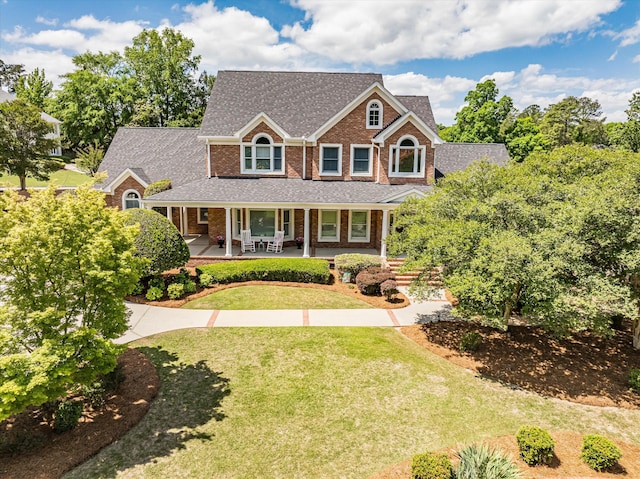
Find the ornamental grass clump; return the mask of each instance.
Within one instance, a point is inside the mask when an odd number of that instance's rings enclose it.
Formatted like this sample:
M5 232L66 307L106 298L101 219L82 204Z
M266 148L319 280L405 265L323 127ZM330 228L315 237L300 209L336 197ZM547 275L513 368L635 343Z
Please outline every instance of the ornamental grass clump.
M585 435L583 439L581 458L589 467L596 471L600 472L610 468L616 465L622 454L619 448L609 439L599 435Z
M412 479L451 479L452 475L453 467L451 462L446 454L436 454L428 452L414 455L411 464L411 475Z
M517 479L521 477L520 471L514 462L497 449L490 449L486 444L479 445L470 445L457 452L459 463L455 471L455 479Z
M542 464L549 464L553 458L554 454L555 441L551 437L547 431L536 426L522 426L518 431L516 435L516 439L519 449L520 456L524 462L531 466Z

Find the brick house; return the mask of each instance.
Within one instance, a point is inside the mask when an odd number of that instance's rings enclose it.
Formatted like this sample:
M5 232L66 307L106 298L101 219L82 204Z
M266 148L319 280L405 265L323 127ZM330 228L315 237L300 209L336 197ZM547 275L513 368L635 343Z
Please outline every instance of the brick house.
M482 157L502 165L509 157L503 144L447 144L439 137L428 96L395 96L385 88L380 74L295 72L220 71L211 93L201 128L122 128L118 131L100 168L109 174L102 186L110 205L122 208L139 206L161 208L184 234L207 234L213 244L217 235L227 237L225 255L232 256L232 244L239 244L241 230L250 230L254 240L273 238L275 231L285 231L285 247L299 237L304 237L303 256L308 257L317 248L344 248L375 249L386 257L385 239L392 223L393 211L406 197L427 195L437 178L464 167ZM166 178L172 179L173 189L142 199L147 184Z

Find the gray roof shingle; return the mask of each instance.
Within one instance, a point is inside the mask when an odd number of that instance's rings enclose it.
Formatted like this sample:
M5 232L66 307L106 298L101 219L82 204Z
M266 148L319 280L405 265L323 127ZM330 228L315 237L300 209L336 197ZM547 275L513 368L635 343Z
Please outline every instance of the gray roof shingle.
M437 134L438 134L438 129L433 114L428 96L395 96L407 109L411 111L417 116Z
M177 188L159 193L148 198L150 202L157 201L168 202L235 203L247 204L251 203L312 204L371 204L383 202L394 196L416 190L426 193L431 190L431 186L423 185L383 185L371 182L353 181L319 181L279 178L244 178L240 179L215 177L195 181Z
M128 168L135 172L141 179L149 183L168 178L172 180L172 186L176 187L206 176L206 149L204 144L197 139L200 130L196 128L156 128L120 127L116 133L99 169L100 172L107 172L108 177L99 187L105 187L115 180L122 172Z
M492 143L485 144L475 143L443 143L435 146L435 177L439 178L455 171L463 170L474 161L484 158L486 158L491 162L500 165L504 165L509 159L508 153L504 144Z
M296 137L307 136L314 132L374 83L383 84L382 74L366 73L281 72L240 71L219 71L213 87L201 128L201 136L232 136L239 130L260 113L265 113L291 136Z

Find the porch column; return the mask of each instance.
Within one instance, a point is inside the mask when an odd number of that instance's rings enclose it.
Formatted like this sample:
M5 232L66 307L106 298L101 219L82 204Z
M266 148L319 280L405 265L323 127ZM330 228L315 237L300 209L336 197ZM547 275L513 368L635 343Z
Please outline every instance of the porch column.
M305 207L304 212L304 243L303 258L310 258L310 227L309 223L310 209Z
M171 206L167 206L167 218L173 225L172 216L172 208Z
M225 257L232 257L232 228L231 211L231 207L225 207L225 228L226 248Z
M381 244L381 251L380 256L384 259L386 259L387 251L386 238L388 234L388 210L382 210L382 221Z
M183 231L183 235L188 235L188 220L187 207L182 207L182 213Z

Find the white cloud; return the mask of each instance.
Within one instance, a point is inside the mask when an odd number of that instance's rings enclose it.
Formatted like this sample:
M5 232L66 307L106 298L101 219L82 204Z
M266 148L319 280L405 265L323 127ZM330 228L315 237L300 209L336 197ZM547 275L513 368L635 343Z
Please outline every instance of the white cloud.
M636 55L631 62L636 63L640 62L640 55Z
M56 88L62 83L62 79L58 77L73 70L74 66L71 60L71 57L60 50L47 51L39 50L29 47L27 47L9 52L5 51L0 51L2 58L6 63L13 64L25 64L25 72L30 72L37 68L44 69L46 78L54 83L54 88Z
M614 61L616 58L618 54L618 50L614 51L607 60L609 62Z
M37 16L35 20L36 23L40 23L49 26L55 26L59 23L57 18L52 19L48 19L44 17L40 16Z
M633 27L631 27L613 36L616 39L621 39L620 46L623 47L635 44L640 42L640 20L638 20Z
M284 27L281 33L307 50L335 61L359 64L392 64L402 60L437 58L464 58L478 53L498 50L506 47L537 46L564 39L573 32L584 31L600 23L600 16L616 9L621 5L621 0L574 0L570 2L558 2L554 0L514 0L507 2L461 0L457 2L426 2L422 0L408 0L400 2L385 2L370 0L351 2L328 2L324 0L293 0L293 5L306 11L306 20L311 22L309 26L299 23Z

